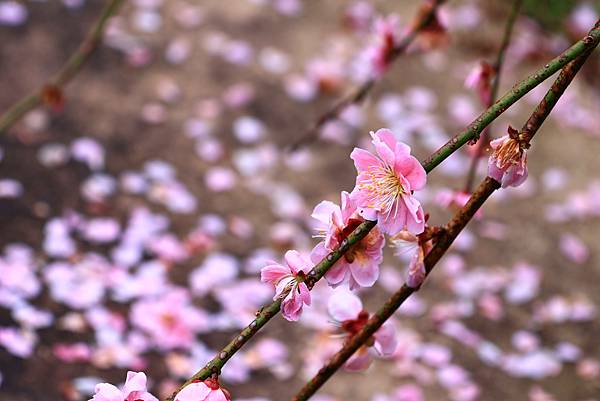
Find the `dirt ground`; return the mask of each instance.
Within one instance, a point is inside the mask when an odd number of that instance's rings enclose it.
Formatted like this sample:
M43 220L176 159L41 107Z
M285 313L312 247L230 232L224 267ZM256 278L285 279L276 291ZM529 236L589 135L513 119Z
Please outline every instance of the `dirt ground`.
M89 173L86 167L76 162L48 170L36 160L39 147L48 142L68 143L83 135L100 141L107 153L107 172L114 175L128 169L140 169L147 160L161 159L176 167L178 178L200 202L192 216L169 213L173 232L184 235L202 213L245 217L256 229L246 241L226 235L218 248L243 259L257 247L274 246L268 227L283 220L272 211L268 198L248 189L252 177L239 176L237 185L225 192L213 192L204 185L204 174L211 165L195 155L193 140L183 134L185 120L197 110L199 99L219 97L224 89L241 82L252 82L257 97L244 111L225 110L213 130L224 146L223 166L232 166L232 154L243 146L233 135L231 121L243 113L258 117L268 128L267 140L282 152L306 131L313 120L341 92L325 95L310 103L299 103L289 98L282 89L281 78L267 73L256 64L240 67L211 56L197 44L184 64L172 65L162 55L169 39L182 35L200 43L201 34L217 30L248 41L257 48L268 45L286 51L294 69L300 70L305 60L327 51L327 40L343 33L338 20L347 1L305 1L301 17L289 18L242 0L227 2L212 0L202 2L204 20L197 29L181 30L168 15L176 2L165 1L163 26L159 32L140 35L157 57L148 67L128 67L119 51L102 46L67 90L64 112L51 115L48 128L32 134L21 124L0 138L4 156L0 163L0 178L13 178L24 184L24 194L16 199L0 199L0 246L23 241L38 250L43 239L43 225L47 218L71 209L94 213L80 196L79 186ZM530 176L527 188L491 201L484 209L485 218L470 225L472 249L451 252L465 258L467 268L509 268L522 261L538 267L542 273L541 289L534 301L519 305L504 305L504 315L496 321L476 312L461 322L504 350L510 348L512 335L519 330L531 330L550 348L565 340L578 346L585 358L600 358L597 342L600 337L600 324L596 318L581 322L534 322L534 311L553 297L581 298L600 306L598 216L555 223L547 221L547 207L555 202L564 202L572 192L585 190L600 172L600 140L584 131L560 126L552 118L544 125L531 150L529 161ZM19 97L34 90L69 57L102 7L99 1L90 1L84 8L69 10L56 3L31 2L28 23L18 28L0 27L0 110L4 110ZM407 56L398 61L367 102L364 127L351 142L366 138L367 131L384 124L376 115L376 100L388 92L402 93L416 86L428 88L438 96L435 110L447 135L456 132L461 126L447 117L448 105L458 92L470 96L457 73L467 61L493 57L502 24L500 18L490 18L491 24L472 32L457 32L445 50L443 70L436 74L424 68L423 56ZM474 350L442 334L432 317L398 316L399 327L414 329L424 341L445 344L452 350L453 362L465 368L481 389L479 400L526 400L536 385L563 401L582 401L600 397L600 379L581 380L575 363L564 363L559 375L538 380L514 377L496 367L483 364ZM64 400L64 383L75 376L94 375L115 383L123 379L123 369L102 370L87 364L59 364L50 351L51 344L68 334L51 327L41 330L37 352L28 359L16 358L0 348L0 370L3 375L0 400ZM355 171L348 156L352 146L323 142L310 146L311 163L300 173L283 165L269 173L271 179L288 184L300 194L308 211L322 199L336 200L340 190L353 188ZM371 400L376 393L391 393L397 386L412 380L393 373L393 363L376 362L367 373L338 373L321 391L341 400ZM300 374L279 382L268 373L259 371L248 383L228 386L235 398L266 397L273 400L288 400L305 380ZM181 101L168 106L165 122L151 125L139 118L143 106L155 98L156 83L167 76L182 87ZM310 352L311 330L276 319L265 329L266 335L285 340L291 351L290 361L298 368L301 352ZM429 307L457 299L445 275L434 273L417 296ZM589 249L589 258L579 265L572 262L558 249L562 234L574 233ZM120 196L111 200L103 214L122 218L135 205L145 204L166 214L165 210L136 197ZM435 171L429 176L430 201L437 187L462 187L465 178ZM404 21L415 12L417 2L374 2L381 12L396 11ZM544 62L533 60L510 69L502 83L503 90ZM519 127L533 104L524 102L496 125L499 135L508 122ZM569 177L564 187L554 191L544 189L543 176L550 169L560 169ZM363 293L368 308L373 310L390 295L382 287ZM503 224L506 239L496 240L483 235L489 221ZM432 151L422 132L411 146L421 160ZM450 399L443 387L434 383L425 387L427 400ZM157 354L155 364L145 371L157 381L168 374ZM430 203L431 221L438 224L447 220L451 213ZM209 335L202 339L215 348L227 341L232 333ZM45 292L38 301L59 315L67 309L53 302ZM580 77L573 90L587 96L593 82ZM482 9L493 15L506 15L507 7L497 4ZM184 280L194 261L173 273L173 280ZM400 264L386 246L386 266L396 266ZM1 309L0 326L11 324L9 313ZM133 5L127 4L119 14L132 19ZM291 219L295 224L302 225L301 219Z

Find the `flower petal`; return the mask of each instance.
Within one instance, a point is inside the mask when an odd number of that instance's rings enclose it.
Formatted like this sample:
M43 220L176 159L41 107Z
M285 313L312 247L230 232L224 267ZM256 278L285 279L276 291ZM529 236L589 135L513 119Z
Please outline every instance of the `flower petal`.
M341 288L334 291L333 295L329 298L328 305L328 312L336 321L341 322L349 320L353 320L357 318L358 314L362 311L363 307L361 300L355 294L348 290Z
M396 349L397 345L396 332L393 323L389 322L389 321L384 323L380 329L374 334L375 342L374 347L379 354L383 356L389 356L393 355Z
M174 398L175 401L204 401L212 390L203 382L194 382L184 387Z

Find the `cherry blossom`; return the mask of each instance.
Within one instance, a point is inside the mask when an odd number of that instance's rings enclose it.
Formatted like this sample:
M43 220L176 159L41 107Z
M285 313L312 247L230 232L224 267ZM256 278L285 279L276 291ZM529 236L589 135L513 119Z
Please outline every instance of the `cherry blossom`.
M414 234L420 234L424 229L425 220L423 210L420 203L413 195L413 191L421 189L426 185L426 172L416 158L410 155L411 150L409 146L396 140L392 132L388 129L381 129L371 135L373 144L377 152L378 157L363 149L356 148L351 152L351 157L354 161L358 174L356 181L356 186L351 195L352 199L356 202L362 216L368 220L377 220L379 229L386 234L395 235L404 229Z
M519 141L519 132L513 128L509 126L508 130L509 134L489 142L494 154L490 156L488 164L488 175L500 183L504 189L509 186L517 187L522 184L526 179L528 175L527 162L527 148Z
M229 401L231 397L228 391L221 387L217 379L212 378L202 381L195 381L185 386L182 390L178 392L173 401Z
M126 382L121 390L109 383L101 383L96 385L95 394L89 401L135 401L139 400L144 401L158 401L158 399L147 391L146 384L147 379L145 374L142 372L138 372L128 371Z
M338 289L330 298L328 302L328 309L330 316L339 323L343 332L348 336L355 334L365 326L369 318L369 313L363 309L362 301L350 291L343 289ZM368 345L376 350L379 355L386 357L390 357L395 351L397 345L394 326L392 322L386 321L380 329L373 335L373 342ZM345 364L346 370L355 371L366 369L371 364L371 358L368 350L367 345L363 345Z
M307 286L303 281L305 274L309 272L312 267L311 263L307 260L298 252L294 250L287 251L284 258L287 266L272 262L261 269L261 281L272 284L276 288L276 293L273 299L275 300L283 296L281 310L283 317L290 321L297 321L302 313L303 304L309 306L311 303L311 298L309 290Z
M350 288L373 286L379 275L379 266L383 258L383 248L385 239L376 226L368 235L350 248L328 271L325 276L330 285L336 286L348 280ZM321 261L328 253L337 248L358 225L364 221L357 211L356 205L346 191L341 193L341 207L329 201L324 201L318 204L313 211L312 216L317 222L317 232L325 237L312 251L311 258L314 263Z

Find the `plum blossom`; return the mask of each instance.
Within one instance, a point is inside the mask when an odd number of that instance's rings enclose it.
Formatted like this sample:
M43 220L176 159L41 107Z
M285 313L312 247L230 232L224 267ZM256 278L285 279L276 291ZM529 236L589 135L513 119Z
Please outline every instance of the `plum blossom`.
M294 250L288 250L284 256L287 266L272 262L261 269L261 281L274 285L276 290L274 301L284 294L281 309L284 318L290 321L297 321L300 317L304 304L311 305L311 296L307 285L302 281L305 275L311 268L311 264L298 252ZM287 294L284 293L289 290Z
M490 104L491 98L492 80L496 74L494 67L485 61L481 61L476 67L471 70L464 83L467 88L475 90L475 91L479 97L482 104L485 105Z
M389 67L398 39L397 29L399 20L398 16L394 15L391 16L377 18L374 24L375 43L374 46L367 49L366 53L372 69L372 74L374 78L378 78L382 76Z
M383 258L382 249L386 240L376 226L367 236L351 247L328 271L325 276L329 284L335 287L348 279L351 290L357 287L372 287L379 275L379 266ZM324 201L318 204L313 211L312 216L318 223L316 228L324 236L324 240L315 247L311 254L312 261L316 263L323 259L329 252L339 247L343 240L347 238L357 226L365 220L358 213L355 203L345 191L341 195L341 207L329 201Z
M355 187L351 195L352 199L356 202L362 216L368 220L377 220L379 229L383 232L394 236L404 229L414 234L419 234L423 232L425 223L424 213L420 203L411 193L415 190L423 189L426 182L426 172L417 159L409 154L411 150L409 146L396 140L393 133L388 129L381 129L371 135L378 157L363 149L356 148L350 153L358 172Z
M406 286L413 288L417 288L421 286L426 276L426 270L424 262L425 255L431 247L431 245L429 241L421 243L418 237L407 231L402 231L392 239L393 246L396 248L396 256L407 255L411 258L410 259L406 280Z
M158 401L158 399L147 391L146 384L147 379L145 374L142 372L138 372L128 371L126 382L121 390L109 383L100 383L95 386L95 395L88 401Z
M355 334L364 328L369 318L369 313L363 309L362 301L350 291L339 289L330 298L328 304L328 310L330 315L340 324L341 328L349 337ZM372 346L379 355L386 357L393 355L396 349L397 343L395 330L393 324L387 320L373 336L373 341L362 346L345 364L345 369L352 371L357 371L365 369L371 364L371 358L367 346Z
M185 290L180 288L176 288L160 296L144 298L134 303L131 309L130 316L133 325L146 332L151 338L154 344L162 350L168 350L176 348L190 348L193 344L197 333L210 329L210 320L206 312L192 304L189 293Z
M220 386L219 381L215 378L211 378L203 381L195 381L184 387L175 397L175 401L229 401L231 397L228 391Z
M527 144L522 142L519 132L515 129L509 126L508 130L509 134L490 142L493 152L489 159L488 166L488 175L500 183L504 189L509 186L517 187L522 184L526 179L528 175L527 162Z

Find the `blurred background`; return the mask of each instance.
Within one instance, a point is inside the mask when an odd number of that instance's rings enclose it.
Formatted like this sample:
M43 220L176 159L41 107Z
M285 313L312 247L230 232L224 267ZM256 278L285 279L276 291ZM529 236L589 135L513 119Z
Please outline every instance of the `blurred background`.
M280 260L287 248L308 252L316 244L310 212L323 199L339 202L339 192L353 188L355 171L349 155L354 146L368 147L369 131L387 126L423 160L484 110L476 93L463 82L481 60L494 61L512 1L449 0L438 12L445 30L436 37L421 37L393 65L362 105L353 106L324 126L319 138L293 151L289 147L304 136L320 115L364 78L362 53L372 40L372 26L377 16L398 15L402 33L418 10L420 1L208 0L130 0L110 20L101 45L64 93L28 114L0 138L0 400L87 400L98 381L121 383L128 369L147 372L153 393L163 398L213 356L273 296L271 287L260 284L258 272L267 259ZM365 373L340 372L320 391L320 400L541 400L588 401L600 399L599 303L600 129L600 54L596 50L536 137L529 155L529 179L521 187L497 191L419 291L394 317L400 346L392 360L376 359ZM106 3L98 0L1 1L0 6L0 112L44 85L78 47ZM288 400L340 344L326 314L327 286L316 287L312 306L297 324L277 318L224 368L222 381L236 399ZM500 82L500 94L584 36L598 18L599 1L527 0L517 21ZM471 153L466 149L453 155L429 175L427 189L417 194L435 226L445 223L457 206L453 203L464 187ZM380 281L371 289L360 292L366 308L373 312L402 282L407 263L386 246ZM511 108L491 127L491 137L505 135L508 125L520 127L549 86L548 81ZM487 157L480 164L480 178L485 177Z

